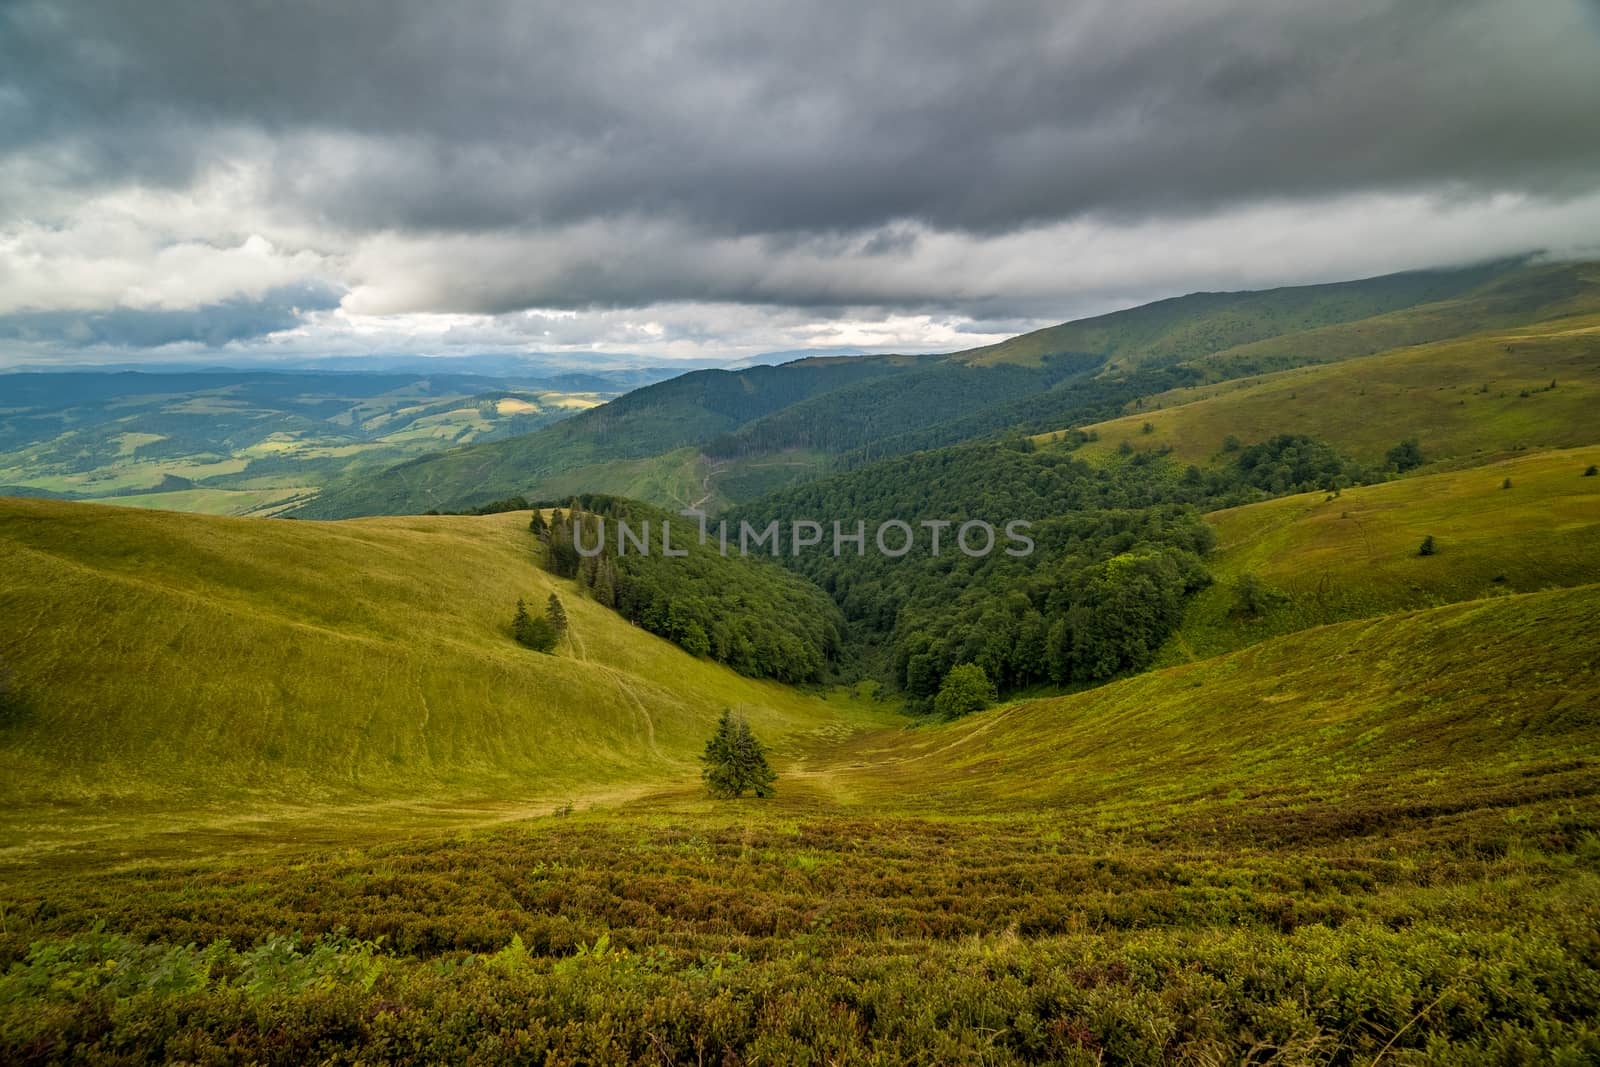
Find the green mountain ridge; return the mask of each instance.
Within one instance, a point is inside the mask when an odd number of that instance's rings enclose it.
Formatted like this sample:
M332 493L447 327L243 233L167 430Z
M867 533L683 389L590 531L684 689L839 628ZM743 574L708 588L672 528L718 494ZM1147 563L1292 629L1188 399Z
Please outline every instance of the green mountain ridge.
M837 458L797 465L791 479L813 477L827 466L854 466L881 456L1000 434L1012 428L1032 432L1104 418L1108 407L1180 385L1234 373L1256 373L1264 360L1295 364L1368 354L1380 345L1443 337L1547 314L1581 289L1573 268L1540 266L1513 260L1451 270L1412 272L1358 281L1235 294L1195 294L1040 331L993 346L940 356L818 358L740 371L696 372L640 390L536 434L426 457L330 487L295 514L310 519L457 509L515 493L543 499L577 491L618 492L654 482L671 488L648 501L665 507L729 497L714 485L696 493L693 478L662 481L641 474L676 450L694 447L704 456L699 479L735 487L755 460L796 452Z

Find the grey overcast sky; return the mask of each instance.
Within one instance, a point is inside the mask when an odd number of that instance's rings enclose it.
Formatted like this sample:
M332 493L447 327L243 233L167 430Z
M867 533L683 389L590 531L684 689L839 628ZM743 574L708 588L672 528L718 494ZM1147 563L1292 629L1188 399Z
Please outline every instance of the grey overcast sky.
M821 346L941 351L1181 292L1332 280L1538 249L1566 255L1600 253L1600 0L1053 0L812 0L802 3L288 0L272 3L201 0L11 0L0 7L0 363L384 353L597 350L712 359Z

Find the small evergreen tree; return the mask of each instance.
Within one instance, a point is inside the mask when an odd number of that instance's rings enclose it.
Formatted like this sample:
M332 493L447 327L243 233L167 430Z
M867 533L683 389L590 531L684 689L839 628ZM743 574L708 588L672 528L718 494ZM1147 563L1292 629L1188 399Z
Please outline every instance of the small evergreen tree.
M560 509L554 509L547 531L549 570L559 577L572 578L578 576L581 557L574 543L574 528L580 525L581 519L576 512L572 513L570 522Z
M1594 465L1589 465L1584 472L1584 477L1594 477L1600 474L1600 466Z
M1513 488L1513 483L1511 477L1507 477L1503 480L1501 488L1507 490Z
M613 561L608 557L602 559L596 570L591 592L597 602L609 608L615 607L617 602L617 578Z
M1430 534L1425 537L1420 546L1418 552L1419 556L1431 556L1437 553L1437 548L1434 536Z
M758 797L773 796L776 776L767 761L764 746L755 738L743 716L725 708L721 713L716 731L708 741L702 759L704 765L702 776L713 796L720 798L738 798L748 788Z
M569 621L563 605L556 593L552 592L549 596L547 604L546 616L558 637L564 636L568 629Z
M535 508L532 513L529 525L530 531L542 537L546 534L547 529L547 525L541 510Z
M982 667L974 663L965 663L954 667L946 677L934 702L935 711L941 718L954 719L989 706L996 698L995 688Z

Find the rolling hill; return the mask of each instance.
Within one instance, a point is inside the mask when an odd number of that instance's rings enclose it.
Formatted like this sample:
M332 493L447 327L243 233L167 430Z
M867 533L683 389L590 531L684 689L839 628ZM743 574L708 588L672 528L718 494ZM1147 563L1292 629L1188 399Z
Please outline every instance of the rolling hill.
M816 358L738 371L699 371L636 391L566 422L528 435L419 458L381 472L352 475L295 512L317 518L458 509L516 493L549 500L576 491L649 491L648 502L668 507L690 502L729 503L822 473L831 465L856 466L879 457L1022 430L1031 432L1104 418L1106 409L1186 384L1367 354L1384 349L1593 310L1595 293L1586 267L1509 260L1460 269L1404 273L1359 281L1245 293L1196 294L1034 332L997 345L940 356ZM682 448L698 451L700 492L682 478Z
M1584 474L1600 462L1600 446L1521 455L1483 466L1344 490L1341 494L1302 494L1214 512L1206 517L1217 533L1218 548L1207 561L1217 584L1197 595L1165 656L1168 661L1202 658L1255 643L1268 637L1330 623L1483 598L1600 583L1600 478ZM1241 607L1236 583L1248 573L1264 587L1258 606ZM1435 554L1418 554L1424 537L1435 538Z
M1006 363L1035 364L1048 356L1071 353L1096 355L1105 365L1105 372L1127 372L1146 366L1189 362L1271 338L1297 335L1324 327L1368 319L1403 309L1456 298L1526 269L1524 260L1505 260L1459 269L1407 272L1354 281L1229 293L1197 293L1034 331L999 343L958 354L957 359L979 366Z
M1543 775L1562 778L1578 770L1585 798L1600 793L1596 747L1600 736L1600 658L1590 638L1600 617L1600 585L1499 597L1318 627L1192 664L1153 671L1090 691L1010 705L901 739L866 733L844 744L838 787L849 800L974 813L1046 808L1091 810L1102 824L1136 812L1142 821L1177 816L1226 833L1335 819L1380 798L1421 808L1459 796L1467 782L1527 786Z
M1261 298L1205 298L1078 334L1105 344L1083 358L1023 346L990 365L892 358L689 375L524 437L428 457L323 498L325 508L478 502L481 487L581 491L591 477L702 506L777 489L744 508L820 517L1023 515L1038 521L1039 558L786 559L818 587L778 570L746 583L724 568L774 565L717 558L589 561L588 589L630 573L649 596L615 598L639 627L542 569L558 562L520 513L286 521L181 515L44 499L0 503L0 1061L357 1062L1586 1063L1600 1056L1594 1009L1600 982L1600 498L1596 316L1583 271L1527 267L1444 297L1438 279L1407 279L1408 306L1383 285ZM905 676L905 693L757 682L650 635L697 606L711 626L748 611L777 627L830 610L823 589L852 622L857 668L877 654ZM1229 435L1249 442L1310 433L1371 469L1398 440L1416 437L1425 462L1388 481L1210 509L1286 488L1234 480ZM776 798L711 799L697 780L695 757L722 707L739 708L774 752ZM1010 664L1003 701L951 721L907 720L894 703L947 667ZM554 656L519 647L508 632L513 603L562 596L572 629ZM1050 417L1095 433L1022 438ZM881 401L886 437L860 436Z
M498 378L436 370L411 373L378 371L337 373L276 370L218 370L143 372L39 372L0 375L0 492L17 495L96 500L139 506L238 514L271 514L314 495L320 485L356 469L378 470L405 459L458 444L517 436L613 398L623 390L614 382L592 375Z
M1386 452L1403 439L1416 438L1429 463L1482 463L1526 449L1573 447L1594 440L1587 414L1600 397L1600 316L1592 315L1535 324L1524 328L1396 349L1375 355L1163 393L1144 399L1135 413L1080 428L1098 439L1083 446L1085 456L1109 456L1125 442L1135 451L1162 451L1179 463L1221 464L1229 437L1246 445L1289 432L1321 438L1355 459L1381 466ZM1041 444L1061 438L1060 433L1037 436Z
M1531 1062L1584 1062L1596 1048L1591 1007L1600 960L1594 880L1600 680L1590 639L1600 608L1600 587L1586 585L1339 624L1069 696L1007 705L943 727L800 737L780 761L780 794L773 801L713 802L687 785L667 785L604 808L495 824L503 811L392 839L392 812L315 831L339 812L309 809L268 840L188 831L185 854L158 840L98 840L73 864L9 870L0 946L0 1054L15 1061L64 1047L112 1058L136 1050L170 1058L499 1062L509 1053L564 1062L693 1061L706 1050L742 1060L1045 1063L1224 1061L1239 1053L1296 1063L1496 1061L1508 1049ZM427 527L360 522L351 529L370 541Z
M0 656L12 667L14 696L0 729L5 805L13 810L110 803L128 809L449 796L543 801L695 775L694 761L721 707L737 707L774 740L856 722L841 704L735 675L624 622L537 567L526 514L397 519L321 524L182 515L51 501L0 501ZM540 608L551 591L561 594L572 622L569 642L552 657L515 645L508 630L517 597Z

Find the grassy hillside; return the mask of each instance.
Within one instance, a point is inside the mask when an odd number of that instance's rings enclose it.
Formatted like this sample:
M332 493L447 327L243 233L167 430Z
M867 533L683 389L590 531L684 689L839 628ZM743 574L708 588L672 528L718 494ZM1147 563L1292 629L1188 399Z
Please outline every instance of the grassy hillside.
M1267 811L1290 823L1345 818L1365 795L1442 802L1473 779L1513 782L1566 771L1577 756L1588 766L1600 752L1600 657L1591 638L1600 616L1600 585L1498 597L1400 615L1335 624L1271 640L1224 656L1146 674L1079 694L1013 705L886 743L881 735L866 736L845 746L862 771L843 775L839 787L858 802L897 802L969 811L1089 807L1102 822L1137 812L1142 820L1170 804L1186 818L1208 817L1220 829L1243 798L1257 820Z
M1053 327L996 345L945 356L814 359L737 371L700 371L645 388L546 430L505 441L464 448L347 478L299 511L308 518L457 509L511 494L552 497L583 491L629 492L664 507L683 501L682 460L668 458L677 450L692 449L708 458L709 485L694 498L717 504L748 499L743 480L720 477L718 466L795 453L841 457L835 465L855 466L878 457L1001 434L1018 426L1027 432L1084 421L1172 386L1370 354L1385 349L1595 310L1600 302L1592 265L1532 266L1523 261L1505 261L1468 268L1407 273L1360 281L1242 293L1201 293ZM821 473L785 464L777 473Z
M269 800L438 795L537 799L694 775L693 761L721 707L739 706L774 740L849 721L837 704L737 676L623 622L536 566L526 513L324 524L206 517L47 501L5 500L0 503L0 655L12 666L16 695L0 729L3 804L9 806L69 803L204 806L250 797ZM508 625L518 596L541 608L551 590L560 592L572 621L570 638L557 656L539 655L512 642Z
M956 358L975 365L1014 363L1033 366L1050 355L1096 355L1104 361L1107 373L1194 360L1263 339L1293 334L1452 298L1523 268L1521 261L1501 261L1463 269L1408 272L1355 281L1230 293L1196 293L1039 330L997 344L960 353Z
M1218 583L1197 595L1166 658L1206 657L1276 635L1326 623L1473 599L1600 582L1600 477L1584 477L1585 470L1600 462L1600 445L1520 456L1484 466L1346 490L1333 500L1323 493L1304 494L1216 512L1206 517L1217 532L1218 549L1207 561ZM1260 611L1241 610L1235 584L1247 573L1257 577L1267 591ZM1421 557L1418 547L1426 536L1435 537L1437 553Z
M776 800L714 803L684 788L604 811L386 844L339 843L286 856L233 855L159 866L17 873L8 881L0 950L0 1054L12 1060L59 1048L176 1060L502 1062L510 1055L548 1062L1287 1063L1591 1062L1600 1051L1593 1011L1600 963L1598 678L1591 639L1600 590L1591 587L1510 597L1337 626L1064 698L999 708L949 726L869 734L790 755Z
M1223 350L1191 362L1212 380L1231 379L1304 365L1331 362L1410 346L1600 312L1600 263L1577 263L1530 267L1504 274L1461 296L1344 323L1269 338Z
M1144 402L1139 412L1083 428L1099 438L1084 447L1085 456L1107 455L1126 441L1135 450L1169 450L1176 461L1203 465L1227 461L1222 448L1230 435L1247 445L1289 431L1324 439L1357 460L1381 466L1386 451L1403 439L1416 437L1429 462L1485 462L1518 450L1577 446L1594 440L1591 414L1600 398L1600 316L1589 316L1500 333L1399 349L1373 356L1164 393ZM1049 442L1060 434L1045 434L1036 439Z
M1311 1064L1600 1063L1600 474L1600 327L1581 270L1485 270L1488 284L1449 297L1466 276L1405 276L1323 293L1220 294L1047 337L996 355L1007 381L1066 341L1140 368L965 412L958 425L990 435L996 412L1112 411L1143 395L1142 409L1101 424L1079 451L985 440L870 464L750 504L812 517L1037 517L1038 559L822 559L812 571L879 655L906 620L904 679L927 683L956 662L987 663L1020 699L915 728L862 686L804 691L742 677L652 636L548 573L526 513L316 522L193 516L38 499L0 501L0 1062ZM843 395L847 438L875 396L928 371L924 360L689 375L527 437L402 466L326 506L443 507L516 491L565 497L588 481L702 507L857 458L824 451L701 447L741 426L791 443ZM1393 481L1197 513L1226 499L1225 447L1308 433L1371 465L1400 439L1418 437L1427 465ZM812 618L807 602L711 568L664 557L637 571L658 616L705 607L707 626L751 613L784 626ZM740 708L773 751L777 797L711 800L694 762L721 707ZM514 601L540 606L555 590L572 629L553 657L511 641ZM1175 392L1171 384L1258 365L1323 363ZM1142 665L1164 639L1156 668L1089 689L1088 682ZM1258 581L1254 607L1240 611L1236 581ZM1076 669L1134 643L1099 676Z
M271 488L237 489L188 489L165 492L148 492L92 498L88 502L138 508L179 511L205 514L270 516L291 508L316 494L317 487L283 485Z

